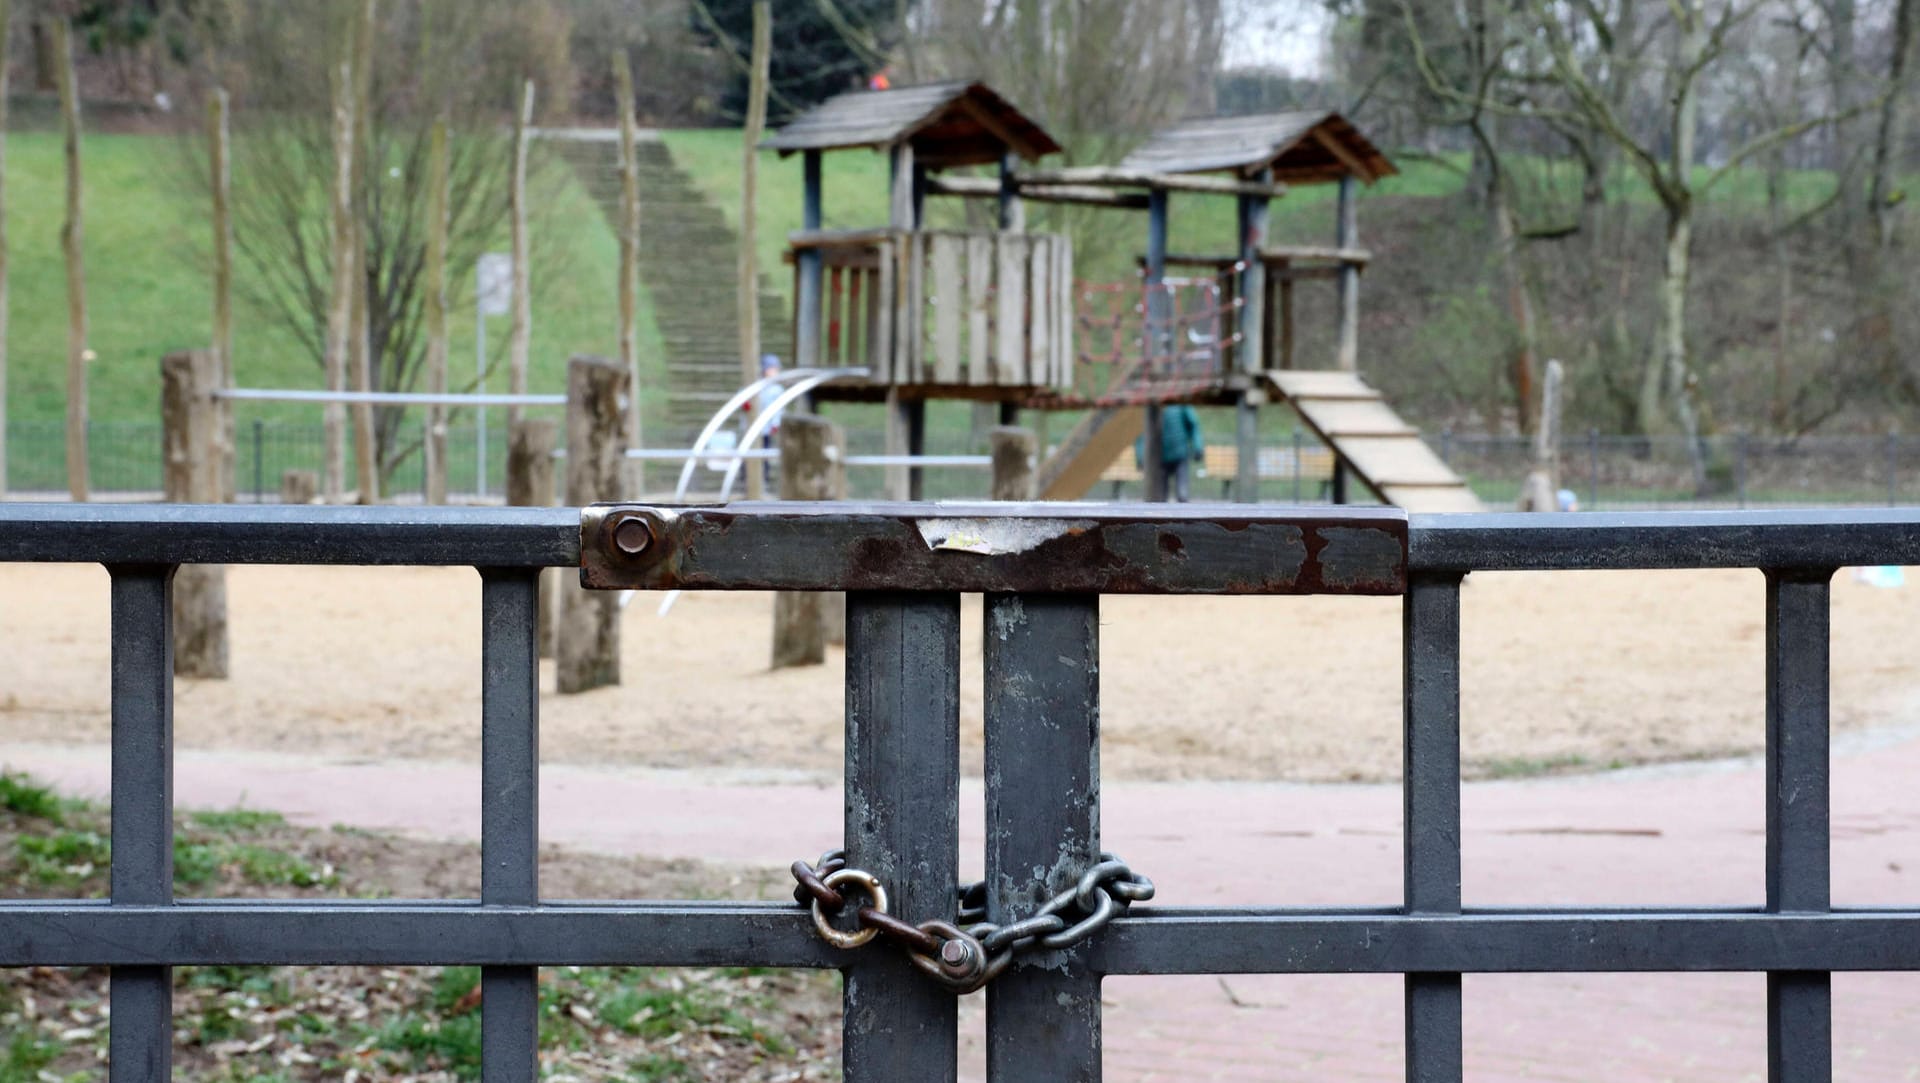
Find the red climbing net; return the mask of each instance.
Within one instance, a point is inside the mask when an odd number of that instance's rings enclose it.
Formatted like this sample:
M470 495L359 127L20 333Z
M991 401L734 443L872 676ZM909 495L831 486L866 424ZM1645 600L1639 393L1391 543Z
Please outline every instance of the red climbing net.
M1157 284L1147 284L1142 276L1128 283L1076 283L1076 365L1072 389L1048 396L1050 404L1062 406L1117 406L1182 400L1216 388L1232 366L1232 352L1241 340L1235 316L1244 303L1239 298L1225 299L1221 283L1224 275L1239 275L1242 263L1223 268L1222 277L1167 277Z

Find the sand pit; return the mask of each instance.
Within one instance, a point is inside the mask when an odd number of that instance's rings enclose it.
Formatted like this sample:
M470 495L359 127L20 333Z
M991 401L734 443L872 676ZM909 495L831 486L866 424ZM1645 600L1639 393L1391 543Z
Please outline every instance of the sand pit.
M1763 581L1757 572L1475 574L1463 593L1463 746L1470 775L1506 775L1750 752L1763 744ZM1400 758L1400 603L1396 598L1104 599L1101 650L1105 771L1112 777L1329 780L1397 778ZM478 759L479 579L469 569L238 568L230 572L233 680L178 682L176 731L182 746L266 749L350 757ZM562 698L543 672L542 749L548 761L837 773L841 760L842 658L807 670L768 671L771 599L763 594L688 594L666 620L654 616L656 598L642 594L625 613L624 688ZM108 738L107 574L97 567L5 565L0 579L0 739L101 743ZM1920 587L1873 589L1843 573L1834 581L1833 680L1836 730L1908 724L1920 699ZM964 615L963 734L969 771L978 769L980 737L979 605L970 597Z

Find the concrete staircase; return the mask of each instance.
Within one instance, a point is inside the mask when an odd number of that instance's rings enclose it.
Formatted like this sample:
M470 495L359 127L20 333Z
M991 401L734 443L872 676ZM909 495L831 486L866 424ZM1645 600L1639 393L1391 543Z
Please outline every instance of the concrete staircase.
M738 239L722 212L675 162L666 144L653 133L643 133L636 148L639 167L641 210L640 278L652 305L665 350L665 387L642 389L643 400L656 396L661 405L648 409L647 443L654 446L687 447L712 415L742 385L736 314ZM618 222L621 193L617 132L595 130L546 133L545 139L572 168L613 225ZM763 352L777 353L791 365L791 315L784 301L768 288L770 279L763 271L758 298Z

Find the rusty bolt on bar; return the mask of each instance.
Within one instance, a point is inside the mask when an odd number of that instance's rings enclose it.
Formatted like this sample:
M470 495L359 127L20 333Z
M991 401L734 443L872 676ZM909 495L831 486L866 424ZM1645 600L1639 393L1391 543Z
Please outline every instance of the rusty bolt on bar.
M646 551L654 541L652 529L644 519L637 517L628 517L617 521L613 531L613 540L615 547L628 556L637 556Z

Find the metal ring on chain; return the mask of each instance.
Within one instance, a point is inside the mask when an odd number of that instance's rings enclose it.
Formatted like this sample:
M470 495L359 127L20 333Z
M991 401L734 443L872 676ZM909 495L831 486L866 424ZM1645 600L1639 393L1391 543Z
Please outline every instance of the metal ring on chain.
M915 925L890 915L885 888L874 874L847 866L844 850L825 853L817 867L798 860L792 865L796 900L809 906L817 932L838 949L858 948L882 934L905 950L915 966L960 996L978 990L1007 969L1020 954L1031 951L1068 949L1098 932L1134 902L1152 898L1156 887L1110 853L1100 853L1100 860L1029 916L1000 926L983 920L989 907L985 882L961 885L955 896L957 921L929 920ZM853 884L871 903L854 911L859 929L844 932L830 924L828 915L841 913L850 900L838 887Z
M877 877L863 870L842 867L821 879L828 889L837 889L843 884L854 884L867 894L871 902L870 910L885 916L888 911L888 897L885 889ZM865 945L878 935L879 929L871 926L848 932L835 928L828 920L818 898L811 900L811 912L814 925L821 937L836 948L853 949Z

